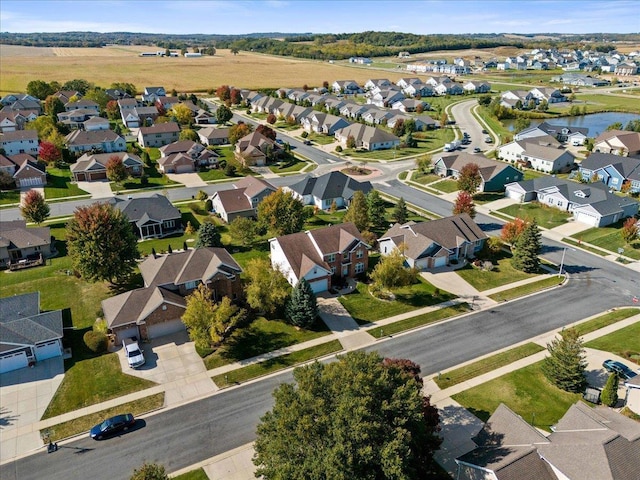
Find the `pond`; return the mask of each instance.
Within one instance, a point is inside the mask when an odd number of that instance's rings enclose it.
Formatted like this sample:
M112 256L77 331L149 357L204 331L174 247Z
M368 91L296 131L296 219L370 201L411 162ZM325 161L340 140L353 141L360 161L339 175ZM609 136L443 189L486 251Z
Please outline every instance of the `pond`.
M606 112L579 116L571 116L549 119L531 119L531 127L536 126L545 121L551 125L562 126L589 128L588 137L596 137L606 130L609 125L618 122L622 123L623 129L629 121L640 119L640 115L630 113ZM512 131L514 127L515 120L509 119L501 121L508 129Z

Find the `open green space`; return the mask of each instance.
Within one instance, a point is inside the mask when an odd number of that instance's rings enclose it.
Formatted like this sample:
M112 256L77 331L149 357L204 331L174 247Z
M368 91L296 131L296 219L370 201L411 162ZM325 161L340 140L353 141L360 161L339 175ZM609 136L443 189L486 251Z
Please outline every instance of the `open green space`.
M313 132L308 135L307 140L309 140L320 145L326 145L331 144L336 142L336 138L334 136L330 136Z
M622 357L628 360L633 361L640 366L640 321L604 336L595 339L584 344L585 347L606 351Z
M424 186L425 185L438 181L441 177L438 175L431 173L423 173L419 171L415 171L412 176L410 180Z
M244 168L242 164L236 159L233 148L230 145L225 147L220 147L215 149L215 152L221 155L219 161L223 161L228 164L232 165L236 168L235 173L232 177L225 174L225 168L210 169L202 172L198 172L198 174L202 180L208 182L238 178L246 175L250 173L250 170Z
M446 179L439 182L430 185L431 188L438 190L445 193L452 193L458 191L458 183L456 180Z
M291 155L289 159L283 160L274 164L269 166L269 168L272 172L277 174L292 173L300 172L303 169L309 165L309 163Z
M268 320L263 317L258 317L246 327L237 329L225 343L217 350L203 359L207 370L250 358L327 335L331 333L323 322L319 318L310 329L297 329L281 320Z
M71 177L69 167L61 168L49 167L47 170L47 184L44 188L44 195L47 200L76 196L90 195L85 191L80 189L77 184L71 183Z
M451 306L437 309L430 312L394 322L386 325L383 327L378 327L367 330L373 337L378 339L409 330L417 328L466 313L470 310L468 304L464 302Z
M574 238L566 237L561 240L565 243L571 244L579 247L582 249L601 256L606 256L610 253L601 249L593 247L579 240L577 242Z
M574 327L581 336L615 323L635 315L640 314L640 309L636 308L624 308L614 310L582 323Z
M452 141L454 138L454 133L452 129L446 128L444 129L431 130L426 132L417 132L412 135L417 143L417 147L412 147L382 150L368 151L353 149L344 149L342 154L353 157L355 159L376 160L385 160L390 161L423 154L443 147L445 143Z
M390 317L424 307L435 305L454 298L452 294L440 290L422 279L419 279L418 283L405 287L398 288L392 290L396 298L392 301L383 301L372 296L369 292L369 285L359 282L354 292L341 296L339 300L356 322L362 325L384 318Z
M522 171L524 171L523 179L524 181L542 177L546 175L545 173L541 172L531 169L526 168Z
M40 431L42 437L47 437L54 442L88 431L95 425L112 416L124 413L132 413L135 417L162 407L164 404L164 392L130 402L87 415L79 417L69 421L61 423Z
M479 257L482 261L486 259L494 263L494 268L489 271L476 267L471 264L467 264L463 268L456 270L457 274L476 289L481 292L512 283L534 277L539 274L530 274L523 272L514 268L511 263L512 254L501 251L496 254L486 257L483 252ZM539 273L545 273L542 269Z
M155 386L154 382L127 375L123 373L116 353L110 353L92 358L86 358L80 361L76 361L71 368L67 369L63 380L46 410L42 418L45 419L57 416L72 411Z
M510 205L499 210L497 210L513 217L521 218L526 221L531 221L535 219L539 226L549 229L556 227L565 223L571 217L570 213L549 206L543 205L537 202L523 203Z
M448 388L455 385L510 364L514 362L545 350L545 348L535 343L530 342L525 344L499 353L456 369L440 374L433 378L437 385L442 389Z
M152 161L152 165L148 167L144 167L144 175L146 176L147 184L143 185L140 177L129 177L120 185L113 182L111 184L112 191L121 190L130 190L146 188L161 188L170 185L178 185L178 182L173 181L158 171L156 162Z
M563 282L564 278L556 275L555 275L530 283L489 295L490 298L498 302L511 300L559 285Z
M5 205L11 205L20 203L20 190L8 190L6 191L0 191L0 206Z
M640 112L640 98L631 98L627 96L621 96L605 94L596 94L590 93L586 94L582 93L577 93L575 98L579 101L578 105L582 107L582 103L586 102L588 112L614 111L636 113Z
M338 340L333 340L328 342L284 355L272 358L261 362L237 369L212 377L213 381L218 387L222 388L275 372L284 369L333 353L341 351L342 347Z
M501 143L506 143L507 137L512 137L512 132L507 129L496 117L492 115L486 107L479 106L476 110L478 116L488 125L489 129L497 134L501 140Z
M581 242L585 242L607 250L612 253L617 254L620 247L624 250L623 255L640 261L640 238L638 238L631 243L627 243L622 239L621 232L623 221L619 221L614 224L603 227L589 229L572 235L573 238Z
M533 426L549 431L551 426L556 424L572 404L581 399L581 394L572 394L559 389L549 382L543 374L541 368L542 362L538 362L452 396L453 399L481 420L486 421L499 405L503 403Z

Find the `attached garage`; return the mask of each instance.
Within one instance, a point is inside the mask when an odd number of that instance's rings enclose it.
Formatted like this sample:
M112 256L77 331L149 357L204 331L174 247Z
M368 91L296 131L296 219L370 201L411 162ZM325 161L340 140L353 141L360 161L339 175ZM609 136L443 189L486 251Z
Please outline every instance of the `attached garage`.
M177 165L175 168L175 173L190 173L194 172L194 169L193 164L180 164L182 165Z
M574 210L574 217L577 222L583 223L591 226L596 227L600 226L601 220L601 216L593 211L588 211L592 209L583 208L585 209Z
M435 257L433 260L433 268L443 267L447 265L447 258L446 256L443 256L439 257Z
M328 278L324 278L322 279L314 280L309 282L309 284L313 292L316 293L323 292L328 290Z
M115 330L116 337L116 343L121 345L125 338L129 338L134 337L139 338L139 331L137 325L133 325L135 326L130 327L120 330Z
M162 336L184 331L186 327L183 322L179 319L151 325L148 325L148 338L151 339L157 338Z
M62 352L60 342L58 339L37 345L36 344L35 351L36 360L39 361L59 356L61 356Z
M0 373L4 373L26 367L28 366L28 361L26 353L24 350L21 351L7 354L0 357Z

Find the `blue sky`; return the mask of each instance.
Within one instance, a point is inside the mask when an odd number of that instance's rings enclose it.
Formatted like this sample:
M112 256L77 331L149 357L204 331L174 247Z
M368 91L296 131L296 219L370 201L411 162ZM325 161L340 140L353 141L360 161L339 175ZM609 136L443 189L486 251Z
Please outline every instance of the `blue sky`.
M354 33L367 30L408 32L419 34L446 33L591 33L597 32L630 33L640 32L640 6L637 0L399 0L251 0L177 0L169 1L147 0L0 0L0 32L58 32L71 31L172 33L237 34L260 32Z

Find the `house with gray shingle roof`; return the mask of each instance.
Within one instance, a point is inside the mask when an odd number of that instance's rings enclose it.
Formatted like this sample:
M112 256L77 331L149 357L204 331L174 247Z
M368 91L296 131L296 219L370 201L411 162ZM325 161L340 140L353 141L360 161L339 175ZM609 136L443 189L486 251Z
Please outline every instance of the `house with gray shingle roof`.
M0 153L0 169L5 171L12 176L17 188L44 186L47 182L45 168L38 164L35 158L28 154L24 153L6 157Z
M283 187L284 191L289 191L306 205L313 205L322 210L328 210L335 201L337 208L348 206L356 191L362 191L365 195L374 188L369 181L364 182L360 182L350 177L339 171L334 171L317 177L309 176L303 180L287 187Z
M247 176L233 184L233 189L217 191L211 198L214 212L220 215L227 223L231 223L236 217L255 217L258 204L267 196L276 191L275 187L265 180L252 176Z
M74 181L94 181L107 179L107 174L106 165L113 156L119 158L130 176L140 177L144 170L144 164L137 155L122 151L124 152L102 153L85 153L74 163L69 167Z
M408 222L402 225L397 223L390 228L379 240L379 249L382 255L389 255L397 248L404 246L403 254L408 265L420 269L429 269L449 265L452 260L456 261L466 258L474 258L476 253L482 249L487 236L467 213L426 222Z
M43 260L56 254L49 227L27 227L25 220L14 220L16 221L0 222L0 267L20 267L21 264L29 264L36 260L40 261L36 264L41 264Z
M269 240L270 246L270 255L272 267L281 271L293 287L303 278L308 282L315 293L322 292L330 289L334 280L341 278L352 278L367 271L368 263L368 251L371 247L365 243L360 233L353 223L345 223L318 229L281 236Z
M473 439L477 446L474 450L457 458L456 479L469 480L480 478L493 478L499 480L526 479L545 480L622 480L640 478L640 424L607 407L592 408L581 402L572 405L547 437L531 426L521 417L502 404L498 407L477 436Z
M544 135L531 138L525 138L522 140L517 140L501 146L498 149L498 158L510 161L514 161L524 165L530 168L548 173L555 173L569 170L575 164L575 156L567 150L556 146L557 142L554 138L549 135Z
M36 362L55 357L62 356L62 342L63 332L62 311L58 310L41 313L40 308L40 292L33 292L0 299L0 374L26 367Z
M351 136L355 141L356 148L362 148L369 151L384 149L390 149L396 147L400 144L400 139L396 136L381 129L371 126L357 123L338 130L334 133L336 138L343 148L346 148L348 140Z
M125 139L111 130L96 130L92 131L74 130L64 138L69 150L73 153L96 152L122 152L126 151L126 143Z
M116 197L109 199L109 203L126 215L137 237L143 240L150 238L161 238L176 233L183 232L181 212L174 206L170 202L167 197L159 194L155 194L149 197L143 197L127 199Z
M624 156L636 155L640 154L640 132L635 132L619 130L612 130L601 133L594 141L593 152L609 153Z
M640 158L626 157L622 157L618 155L597 152L590 155L580 163L579 170L582 177L583 181L600 181L609 187L619 192L627 182L630 192L640 192Z
M179 125L175 122L167 122L165 123L161 123L148 127L140 127L138 134L138 141L141 146L145 147L159 147L178 141L180 129Z
M35 130L16 130L14 131L10 131L0 134L0 148L4 150L4 154L8 156L22 153L26 153L34 156L38 155L39 149L39 145L38 132Z
M522 172L509 164L490 159L482 155L477 155L461 152L462 153L445 154L433 158L434 173L446 177L451 176L455 178L459 177L461 170L468 164L478 164L481 181L478 191L485 192L496 192L504 190L506 184L516 181L522 180L523 176Z

